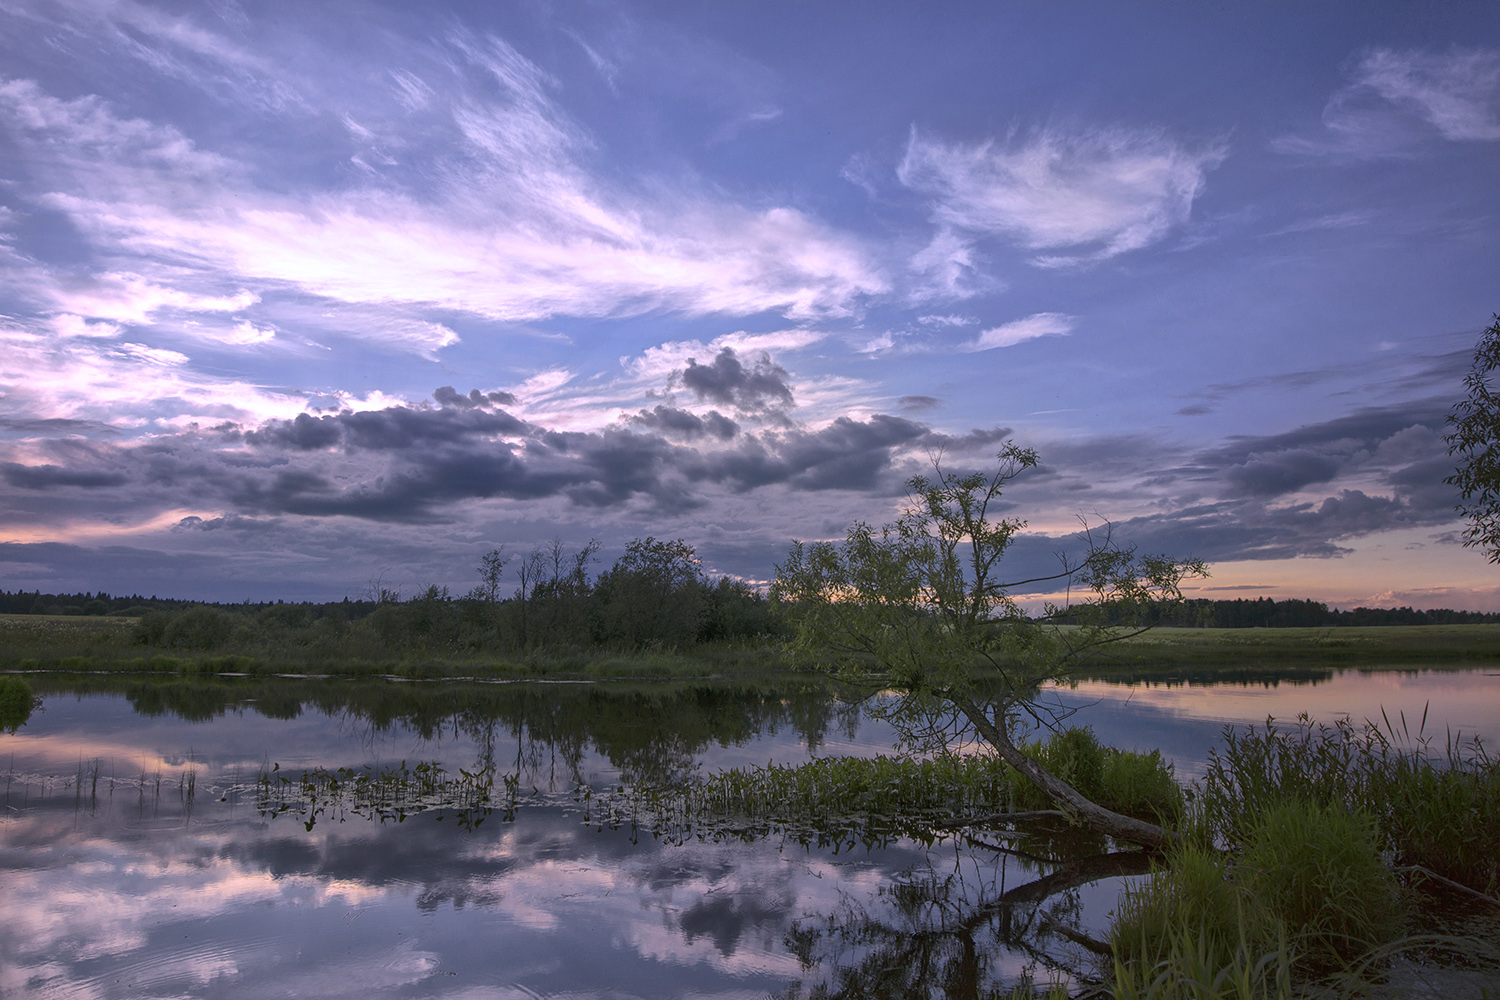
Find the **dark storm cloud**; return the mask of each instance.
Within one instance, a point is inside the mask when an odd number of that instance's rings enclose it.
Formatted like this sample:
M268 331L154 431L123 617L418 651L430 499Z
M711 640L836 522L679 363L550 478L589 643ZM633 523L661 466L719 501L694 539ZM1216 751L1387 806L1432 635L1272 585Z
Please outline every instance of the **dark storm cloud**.
M1345 489L1316 503L1311 502L1277 507L1251 501L1213 503L1194 506L1169 513L1125 520L1114 525L1116 537L1138 546L1140 550L1215 561L1279 559L1298 557L1333 557L1350 551L1338 542L1372 533L1408 527L1434 526L1452 520L1452 510L1428 510L1397 498L1369 494L1357 489Z
M876 414L864 423L842 416L821 431L797 431L748 439L737 449L697 455L681 468L690 480L723 483L742 491L782 482L810 490L841 489L867 490L876 487L880 473L890 468L894 449L935 437L926 426L900 417Z
M1448 413L1442 400L1427 400L1403 406L1362 408L1347 416L1303 426L1277 435L1234 437L1223 447L1195 455L1189 464L1161 472L1156 481L1164 485L1177 479L1219 480L1227 487L1225 499L1284 496L1358 471L1375 472L1391 488L1408 492L1419 487L1437 489L1443 475L1433 476L1447 453L1440 436Z
M515 405L516 397L510 393L502 391L495 391L484 393L477 389L472 389L467 396L461 395L451 386L443 386L434 391L433 397L439 404L462 409L485 408L502 405Z
M1238 493L1246 495L1277 495L1296 491L1307 485L1329 481L1338 474L1340 463L1331 457L1304 449L1297 449L1264 455L1260 454L1253 455L1244 462L1227 470L1225 478Z
M173 526L173 530L212 531L227 529L244 532L266 532L275 530L281 523L275 519L264 519L242 516L235 513L214 518L205 519L195 515L186 517Z
M707 436L723 441L733 439L739 431L739 424L712 409L701 417L689 411L663 405L658 405L651 410L642 410L626 419L630 424L666 434L693 440Z
M21 489L44 490L68 486L90 489L96 489L120 486L128 481L128 477L122 473L115 471L64 468L54 465L29 466L3 462L0 466L0 476L10 485Z
M1301 426L1289 432L1265 436L1235 436L1222 448L1203 453L1205 463L1227 466L1247 463L1253 456L1304 449L1311 451L1351 451L1361 448L1370 448L1406 429L1418 424L1431 428L1442 428L1446 421L1448 406L1444 400L1424 400L1412 404L1388 407L1363 407L1344 417Z
M457 442L477 436L512 436L526 433L530 426L507 413L476 408L464 409L446 406L438 409L394 406L378 410L356 412L348 411L315 417L303 413L291 420L274 420L244 435L245 442L258 446L274 446L302 450L326 449L342 444L350 450L402 450L415 447Z
M923 395L906 395L898 398L898 406L902 412L910 414L929 411L941 405L941 400L935 397Z
M768 353L763 352L746 368L732 348L724 347L709 365L699 365L695 359L689 359L687 368L680 373L680 381L701 401L706 400L747 413L758 412L793 406L793 394L787 382L788 372L772 361Z
M614 508L642 501L657 513L682 513L705 503L692 484L725 484L742 491L781 483L807 490L889 490L895 484L882 481L898 449L915 443L970 448L1008 433L1002 429L977 430L961 438L935 434L925 425L895 416L875 415L864 422L842 417L819 431L791 430L746 437L736 423L715 410L702 416L662 404L627 418L624 425L595 432L551 431L489 409L398 407L270 422L240 437L258 450L295 458L289 466L238 475L223 466L202 470L201 481L214 484L237 509L258 514L289 514L316 517L341 515L379 521L445 520L447 506L470 499L538 500L556 496L583 508ZM185 464L183 455L159 456L162 478L179 478ZM330 452L344 461L309 465L295 455L316 450ZM736 440L741 444L727 451L704 447ZM388 456L377 467L369 464L376 454Z

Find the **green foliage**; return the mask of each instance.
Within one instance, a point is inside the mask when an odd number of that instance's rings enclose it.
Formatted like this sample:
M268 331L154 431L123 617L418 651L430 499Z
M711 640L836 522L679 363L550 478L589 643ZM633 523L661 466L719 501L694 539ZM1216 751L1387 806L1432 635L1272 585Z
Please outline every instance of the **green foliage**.
M14 732L27 722L36 706L37 700L31 688L24 679L0 675L0 731Z
M1050 806L1026 779L996 755L982 754L942 754L927 758L877 756L872 758L824 757L799 765L732 768L680 787L626 790L599 807L665 835L691 828L702 834L761 835L778 831L801 841L872 843L900 835L931 841L936 823ZM1181 815L1183 794L1157 752L1142 754L1101 747L1087 730L1066 730L1024 750L1035 758L1053 762L1060 768L1094 772L1086 787L1103 806L1130 814L1164 820Z
M1048 770L1091 800L1121 814L1164 825L1173 825L1181 819L1184 811L1184 795L1173 775L1173 766L1164 762L1158 749L1143 754L1101 745L1090 727L1071 727L1054 732L1049 739L1028 745L1022 750ZM1016 787L1017 801L1022 807L1035 809L1050 808L1050 800L1030 782L1018 781Z
M1087 652L1122 635L1101 624L1070 630L1040 627L1050 618L1085 615L1089 606L1131 607L1137 620L1165 614L1182 601L1181 581L1207 572L1201 561L1137 555L1134 549L1113 545L1106 530L1098 535L1085 530L1088 552L1043 580L1004 582L999 565L1026 521L993 515L1007 484L1038 463L1036 452L1009 444L999 454L995 472L959 475L935 466L935 478L915 477L908 482L909 498L900 519L877 530L862 522L851 525L844 544L795 542L777 572L771 593L796 628L792 648L817 666L856 673L870 666L887 675L896 689L918 696L968 693L975 665L986 664L1001 671L1021 699L1041 679L1059 675ZM1051 608L1042 621L1025 615L1010 592L1016 585L1044 582L1080 584L1092 600L1068 609Z
M1283 934L1284 928L1266 922L1268 914L1252 905L1229 879L1226 857L1213 850L1186 842L1173 851L1166 866L1140 885L1123 891L1110 937L1114 961L1117 996L1176 996L1183 992L1175 979L1201 981L1200 971L1209 971L1210 982L1226 969L1245 970L1265 940Z
M1395 875L1381 859L1373 818L1347 809L1340 803L1322 805L1292 800L1270 809L1251 824L1244 849L1235 861L1234 878L1262 910L1267 911L1292 930L1298 948L1318 963L1352 960L1397 936L1401 922Z
M1141 885L1123 892L1111 933L1116 997L1289 997L1292 979L1306 981L1346 967L1397 938L1402 924L1395 877L1380 855L1373 820L1342 808L1289 799L1248 822L1244 852L1232 857L1202 844L1182 842L1169 854L1166 866Z
M692 644L702 631L707 604L701 566L693 547L681 540L664 541L650 538L633 540L611 570L601 575L596 586L599 593L599 639L628 648L675 648Z
M1445 437L1449 456L1457 460L1457 470L1443 481L1458 488L1461 497L1456 509L1471 522L1465 533L1464 545L1483 549L1492 563L1500 562L1500 394L1491 383L1496 370L1500 368L1500 315L1496 315L1494 323L1483 332L1475 350L1470 370L1465 379L1466 397L1456 404L1447 421L1452 429Z
M1197 811L1209 837L1234 850L1245 849L1253 823L1290 800L1321 807L1338 806L1350 813L1368 812L1375 824L1381 849L1390 852L1396 865L1420 865L1481 892L1495 893L1500 884L1500 763L1477 741L1465 745L1451 738L1439 756L1418 736L1413 740L1403 720L1400 731L1387 720L1384 730L1369 724L1358 730L1346 719L1315 727L1305 715L1294 728L1282 729L1269 720L1264 729L1225 730L1223 750L1212 749Z

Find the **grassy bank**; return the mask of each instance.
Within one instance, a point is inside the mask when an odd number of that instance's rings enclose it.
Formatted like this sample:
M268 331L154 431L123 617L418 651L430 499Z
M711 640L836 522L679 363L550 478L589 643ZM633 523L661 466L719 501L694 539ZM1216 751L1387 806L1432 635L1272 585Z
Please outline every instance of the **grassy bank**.
M419 652L388 650L367 643L267 644L252 636L237 642L232 637L211 650L159 646L143 640L136 618L35 615L0 615L0 671L149 673L193 677L233 674L264 676L291 674L417 679L584 680L654 679L693 679L783 673L791 669L774 643L697 643L678 650L616 650L605 648L544 648L507 655L459 651Z
M782 673L793 666L776 641L699 642L667 649L550 646L505 654L438 648L420 650L383 646L364 635L320 636L301 642L247 630L230 634L210 649L161 644L133 618L0 614L0 671L104 671L202 676L224 673L260 675L303 674L441 679L456 678L589 680L610 679L686 679ZM1236 679L1266 671L1303 670L1314 677L1340 665L1366 669L1480 665L1500 661L1500 624L1254 629L1161 628L1107 647L1102 655L1081 666L1074 676L1103 679Z
M1360 667L1436 663L1484 663L1500 660L1500 624L1293 628L1159 628L1111 645L1085 671L1091 673L1121 667L1161 669L1272 664L1356 664Z

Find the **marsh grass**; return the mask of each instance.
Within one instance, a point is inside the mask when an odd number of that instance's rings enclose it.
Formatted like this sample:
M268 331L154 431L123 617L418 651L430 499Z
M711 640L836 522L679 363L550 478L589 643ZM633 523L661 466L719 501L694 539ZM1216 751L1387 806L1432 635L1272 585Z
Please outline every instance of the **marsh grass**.
M1403 926L1396 874L1382 861L1374 821L1367 814L1348 811L1341 803L1287 802L1272 808L1251 825L1244 847L1233 866L1233 880L1263 912L1270 914L1293 934L1298 947L1309 962L1328 969L1343 964L1395 939Z
M1225 729L1223 749L1211 751L1208 770L1182 828L1188 834L1148 881L1123 893L1111 937L1115 998L1404 997L1398 976L1431 966L1439 977L1456 954L1489 962L1480 976L1500 970L1498 951L1479 939L1408 933L1416 893L1402 890L1399 873L1427 868L1477 891L1494 891L1500 859L1500 767L1479 742L1449 737L1439 752L1401 717L1357 728L1346 718L1330 726L1314 726L1305 715L1292 727Z
M301 821L309 833L319 821L343 822L349 816L398 823L423 812L436 811L438 820L453 814L460 828L474 830L498 809L504 822L513 821L516 812L518 777L487 768L450 774L437 762L419 762L410 766L403 760L400 765L308 769L294 776L281 771L279 765L261 774L255 786L255 805L260 814L270 820L289 813Z
M1025 752L1086 797L1119 813L1167 826L1175 825L1183 816L1184 794L1174 777L1172 766L1164 762L1159 751L1139 752L1126 751L1101 744L1090 727L1071 727L1053 732L1048 739L1027 745ZM1050 800L1031 783L1010 772L1017 803L1027 809L1051 808Z
M1233 857L1190 841L1180 845L1148 881L1123 893L1111 935L1115 997L1287 997L1293 987L1325 986L1340 972L1346 985L1365 980L1347 974L1359 961L1398 940L1402 924L1395 877L1377 851L1373 821L1339 806L1291 802L1279 805L1247 826L1245 851Z
M728 769L675 788L619 787L589 804L600 822L637 825L669 840L694 836L752 838L780 833L800 843L874 846L902 836L929 843L967 820L1046 807L1034 803L1031 783L996 756L985 754L944 754L929 758L878 756L870 758L825 757L799 765L773 765ZM1142 817L1176 819L1183 810L1182 792L1158 753L1138 754L1101 746L1089 730L1065 730L1044 743L1028 746L1027 752L1088 785L1085 792L1108 807Z
M1344 626L1289 628L1196 628L1162 627L1118 643L1086 673L1090 676L1107 676L1109 665L1135 665L1155 668L1189 665L1206 666L1259 664L1333 663L1386 664L1433 662L1485 662L1500 658L1500 624L1461 624L1455 625Z
M1300 801L1323 807L1337 804L1350 813L1369 813L1380 847L1397 867L1419 866L1493 897L1500 884L1500 764L1477 739L1465 742L1450 734L1441 751L1434 751L1419 725L1414 737L1403 716L1398 727L1385 718L1383 727L1368 723L1357 730L1348 719L1315 727L1304 714L1292 728L1280 728L1270 719L1264 728L1225 729L1223 750L1212 749L1196 812L1206 835L1231 850L1243 849L1252 822L1287 801Z

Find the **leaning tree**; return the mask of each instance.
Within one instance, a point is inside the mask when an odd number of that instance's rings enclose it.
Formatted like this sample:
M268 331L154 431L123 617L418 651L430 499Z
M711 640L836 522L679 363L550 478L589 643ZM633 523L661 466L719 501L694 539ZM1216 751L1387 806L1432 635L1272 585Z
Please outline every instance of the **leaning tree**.
M855 522L842 544L795 542L777 571L771 594L795 625L793 648L823 668L853 674L874 670L900 695L887 712L903 733L946 742L977 736L1042 791L1072 819L1097 832L1149 847L1165 847L1173 838L1163 827L1111 811L1092 801L1023 752L1015 740L1024 716L1045 722L1037 700L1043 683L1065 677L1090 653L1156 625L1181 607L1183 580L1208 574L1202 561L1143 555L1112 540L1109 525L1081 531L1085 552L1072 558L1062 554L1056 571L1029 578L1004 580L1001 563L1026 521L995 515L1004 487L1038 461L1036 451L1007 444L993 472L961 474L943 470L940 456L933 461L934 475L910 479L908 500L899 519L878 529ZM1020 587L1047 585L1070 594L1062 605L1048 603L1042 616L1027 616L1012 594ZM988 665L1001 683L983 683L975 668Z
M1466 397L1457 404L1447 420L1452 430L1445 436L1449 456L1457 459L1457 469L1443 481L1458 488L1460 497L1457 509L1470 523L1464 534L1464 545L1483 549L1492 563L1500 562L1500 395L1492 383L1500 363L1500 314L1496 314L1494 323L1481 334L1465 381Z

